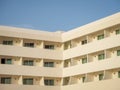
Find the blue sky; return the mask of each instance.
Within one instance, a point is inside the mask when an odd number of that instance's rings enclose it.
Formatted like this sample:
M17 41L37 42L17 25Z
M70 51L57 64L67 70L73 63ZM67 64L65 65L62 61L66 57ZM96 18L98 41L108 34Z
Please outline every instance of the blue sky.
M49 31L55 31L60 30L67 31L81 26L91 22L107 16L111 15L115 13L120 12L120 0L0 0L0 25L2 25L18 27L34 29Z

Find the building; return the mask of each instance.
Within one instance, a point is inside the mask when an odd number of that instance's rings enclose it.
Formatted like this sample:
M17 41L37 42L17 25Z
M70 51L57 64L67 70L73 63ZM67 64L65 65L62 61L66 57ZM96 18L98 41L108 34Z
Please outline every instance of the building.
M74 29L70 31L66 32L51 32L41 31L29 30L21 28L10 27L4 26L0 26L0 90L74 90L120 90L120 33L120 12L115 14L107 17L91 23Z

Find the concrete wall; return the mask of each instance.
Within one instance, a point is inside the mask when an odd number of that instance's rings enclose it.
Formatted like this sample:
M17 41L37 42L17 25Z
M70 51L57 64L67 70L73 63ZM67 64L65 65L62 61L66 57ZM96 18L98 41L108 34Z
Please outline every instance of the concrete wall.
M87 45L80 46L66 50L63 52L63 59L68 59L74 57L76 57L88 54L103 50L111 48L120 46L120 39L119 41L120 35L115 35L117 36L112 36L108 38L104 38L104 39L99 41L95 41L91 43L85 44Z
M110 69L119 68L120 66L119 62L120 62L120 61L119 61L120 57L116 57L116 58L105 59L105 60L93 62L89 63L83 64L78 65L67 68L64 68L63 71L63 76L66 77L76 75L89 73L93 72L97 72L98 71Z
M0 33L1 31L0 36L3 36L12 37L19 38L34 39L40 40L44 41L43 40L47 41L60 42L62 41L61 34L61 32L52 32L40 31L28 29L19 28L11 27L4 26L0 26Z
M3 90L27 90L25 89L30 90L35 90L33 89L38 90L61 90L61 87L57 86L46 86L32 85L33 86L29 85L13 85L15 84L9 85L4 85L0 84L0 89Z
M15 75L19 75L34 76L38 76L53 77L62 77L62 68L51 68L43 67L31 66L27 66L13 65L4 65L0 64L0 74Z
M119 87L120 79L115 79L113 80L106 80L98 82L97 80L97 82L93 82L80 84L72 85L64 86L63 85L62 90L74 90L72 89L77 90L120 90L120 85Z
M0 55L13 56L15 56L22 57L20 56L25 57L38 58L51 59L62 60L62 51L48 50L44 49L30 48L16 46L2 45L0 45Z

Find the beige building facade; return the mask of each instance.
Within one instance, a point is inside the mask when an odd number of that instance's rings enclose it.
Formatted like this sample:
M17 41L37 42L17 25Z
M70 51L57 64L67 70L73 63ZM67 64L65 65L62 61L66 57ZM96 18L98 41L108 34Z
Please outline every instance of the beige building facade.
M120 12L115 14L107 17L88 24L74 29L67 32L60 32L62 31L52 32L40 31L27 29L11 27L4 26L0 26L0 90L74 90L120 90L120 33Z

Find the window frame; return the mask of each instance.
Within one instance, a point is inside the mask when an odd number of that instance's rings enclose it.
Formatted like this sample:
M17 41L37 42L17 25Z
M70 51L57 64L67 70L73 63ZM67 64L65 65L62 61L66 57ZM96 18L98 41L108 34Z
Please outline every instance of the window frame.
M13 45L13 40L3 40L2 44L5 45Z
M104 34L101 34L97 36L97 40L105 39L104 38Z
M44 49L50 49L54 50L55 49L55 45L44 45Z
M83 78L82 76L82 82L84 83L86 79L85 75Z
M120 56L120 50L117 50L117 56Z
M116 35L120 34L120 29L117 29L116 31Z
M81 42L82 46L83 45L87 44L87 39L83 40Z
M54 86L54 79L45 79L44 81L44 85L49 86Z
M23 78L23 85L33 85L33 82L34 84L33 78Z
M100 74L99 75L99 81L103 80L104 78L104 74L102 73Z
M88 63L87 62L87 57L83 57L85 58L82 58L82 64Z
M24 47L29 47L34 48L35 46L35 44L33 43L24 43Z
M1 84L11 84L12 82L11 81L11 77L1 77Z
M44 62L44 67L54 67L54 62Z
M28 66L34 66L34 61L32 60L23 60L23 65Z
M12 59L10 58L1 58L1 64L8 64L12 64ZM5 61L2 61L3 60ZM3 63L3 62L4 62L5 63Z
M98 54L98 60L104 60L105 58L105 54L103 52L102 54Z
M120 71L118 71L118 78L120 78Z

